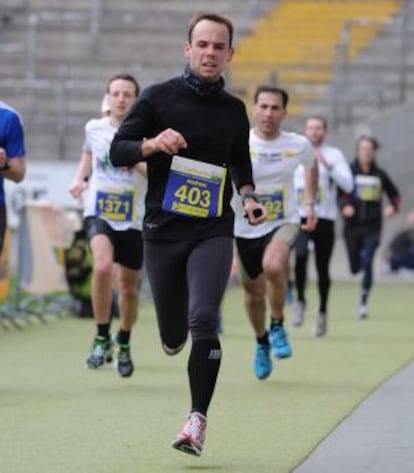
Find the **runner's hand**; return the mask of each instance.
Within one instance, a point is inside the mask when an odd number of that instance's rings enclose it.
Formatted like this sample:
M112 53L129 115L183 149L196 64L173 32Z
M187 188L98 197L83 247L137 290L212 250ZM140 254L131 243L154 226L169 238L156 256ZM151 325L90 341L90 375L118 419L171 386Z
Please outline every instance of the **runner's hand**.
M311 232L315 230L317 223L318 220L314 207L310 205L306 207L306 221L305 223L301 225L301 229L305 231Z
M389 218L395 215L396 213L396 211L393 205L386 205L383 210L383 213L385 217Z
M251 225L257 225L263 222L267 219L268 213L266 207L262 204L257 202L253 199L246 199L244 206L245 213Z
M349 205L345 205L342 209L342 214L345 218L349 218L354 216L355 212L355 208L351 205L347 204Z
M154 152L160 151L165 153L171 155L177 154L179 150L187 148L187 143L182 134L170 128L163 131L152 140L154 147Z
M87 186L87 183L84 181L75 180L72 184L69 189L69 193L75 198L79 198L80 196Z
M7 157L5 149L0 147L0 168L5 166L7 162Z

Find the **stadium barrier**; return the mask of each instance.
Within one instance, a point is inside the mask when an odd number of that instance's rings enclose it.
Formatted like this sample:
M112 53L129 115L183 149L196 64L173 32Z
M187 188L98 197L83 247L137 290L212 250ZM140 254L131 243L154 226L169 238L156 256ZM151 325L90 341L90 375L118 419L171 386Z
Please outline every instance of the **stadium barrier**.
M15 239L17 255L17 267L15 281L11 285L7 270L10 244L6 245L2 257L4 262L0 261L0 301L2 301L0 316L3 325L8 322L20 329L23 321L28 321L29 316L33 315L43 322L47 322L44 315L49 314L61 315L71 312L73 303L66 280L64 264L64 251L71 243L74 233L79 227L81 220L76 211L46 203L28 200L20 210L19 221Z

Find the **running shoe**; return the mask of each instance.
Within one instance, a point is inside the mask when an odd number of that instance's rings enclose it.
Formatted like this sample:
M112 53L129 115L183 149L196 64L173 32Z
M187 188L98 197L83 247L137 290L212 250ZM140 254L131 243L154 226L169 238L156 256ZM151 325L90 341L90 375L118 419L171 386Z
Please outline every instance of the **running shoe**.
M256 376L259 380L263 380L267 378L271 374L272 368L272 363L270 357L270 346L265 344L257 343L256 346L256 350L254 362L254 371Z
M111 338L96 336L93 343L90 355L86 361L87 368L94 369L98 368L106 363L112 362L113 356L113 344Z
M283 325L275 324L271 326L269 333L269 337L272 348L273 354L275 357L280 359L287 358L292 356L292 350L289 342L288 337Z
M122 377L129 377L133 374L134 368L130 353L130 344L117 344L116 348L116 352L115 367L118 373Z
M313 331L313 335L316 337L321 337L325 335L327 330L327 314L323 312L319 311L317 312Z
M297 301L292 313L291 322L292 325L298 327L302 325L304 321L304 317L305 313L306 305L304 301Z
M200 413L196 412L189 413L188 419L181 432L177 436L172 445L172 447L185 453L197 456L201 455L205 439L205 435L207 423L207 418Z
M359 319L363 320L364 319L368 318L368 312L367 305L363 303L360 303L358 307L358 313Z

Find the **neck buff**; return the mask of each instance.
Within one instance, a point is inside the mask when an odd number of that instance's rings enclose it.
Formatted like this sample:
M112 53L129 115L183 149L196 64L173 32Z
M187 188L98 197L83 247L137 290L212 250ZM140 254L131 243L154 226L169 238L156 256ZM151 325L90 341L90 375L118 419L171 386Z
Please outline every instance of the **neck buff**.
M208 82L201 79L194 74L191 70L189 65L187 65L184 72L183 77L184 81L188 87L192 89L196 93L201 96L205 97L209 97L219 95L223 89L225 84L224 80L221 76L216 82Z

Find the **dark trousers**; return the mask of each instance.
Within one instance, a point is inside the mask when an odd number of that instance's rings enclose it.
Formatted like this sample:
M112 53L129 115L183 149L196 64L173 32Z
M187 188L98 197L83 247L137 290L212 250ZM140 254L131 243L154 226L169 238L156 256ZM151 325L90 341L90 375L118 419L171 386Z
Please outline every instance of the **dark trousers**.
M230 274L233 253L231 237L216 237L198 241L144 241L144 253L147 272L154 300L160 334L162 342L170 348L179 347L186 339L189 330L194 340L202 340L217 339L217 329L219 309Z
M318 286L320 302L320 311L326 312L326 309L331 281L329 271L329 267L334 244L334 221L325 219L320 219L317 224L316 229L312 232L301 231L295 243L295 282L299 300L304 302L307 276L307 265L309 252L308 247L309 240L313 240L315 252L315 260L318 277Z
M365 228L361 226L356 227L349 225L345 225L344 235L348 256L351 273L356 274L363 269L362 288L365 292L369 292L373 283L373 265L374 257L380 241L380 235L381 229Z

